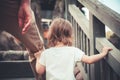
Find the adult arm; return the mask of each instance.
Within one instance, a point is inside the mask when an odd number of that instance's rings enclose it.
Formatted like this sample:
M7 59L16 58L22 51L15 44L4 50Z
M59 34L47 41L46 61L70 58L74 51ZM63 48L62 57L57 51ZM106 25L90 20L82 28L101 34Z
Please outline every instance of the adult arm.
M31 8L31 0L21 0L20 9L19 7L18 16L18 21L19 25L22 29L22 30L23 35L27 30L29 27L29 25L35 21L34 19L33 12Z

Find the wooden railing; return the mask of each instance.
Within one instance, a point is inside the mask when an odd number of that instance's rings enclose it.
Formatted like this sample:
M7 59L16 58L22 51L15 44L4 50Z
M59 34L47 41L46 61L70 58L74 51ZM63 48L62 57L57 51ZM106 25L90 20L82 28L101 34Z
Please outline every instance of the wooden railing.
M107 46L109 46L114 49L111 51L110 52L105 58L100 61L99 61L94 64L89 65L84 63L79 62L77 63L79 68L82 73L84 80L120 80L120 50L117 49L113 44L109 42L105 35L106 35L105 25L106 26L108 26L119 38L120 36L120 14L119 14L108 7L104 5L97 0L77 0L76 2L72 0L67 0L69 1L65 3L67 16L66 19L68 19L72 24L74 28L75 36L75 46L83 50L86 54L87 55L93 55L98 53L101 52L102 47L106 45ZM81 10L82 7L86 7L89 11L89 19L86 18L86 17Z

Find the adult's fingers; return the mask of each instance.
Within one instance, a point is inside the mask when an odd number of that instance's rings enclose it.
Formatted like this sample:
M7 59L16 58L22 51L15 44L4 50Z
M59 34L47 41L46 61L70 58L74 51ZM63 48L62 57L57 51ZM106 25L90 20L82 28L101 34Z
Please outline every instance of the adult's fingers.
M25 34L30 26L31 20L27 20L29 21L25 22L22 30L22 34Z
M20 17L18 17L18 21L19 27L22 27L23 25L23 19Z

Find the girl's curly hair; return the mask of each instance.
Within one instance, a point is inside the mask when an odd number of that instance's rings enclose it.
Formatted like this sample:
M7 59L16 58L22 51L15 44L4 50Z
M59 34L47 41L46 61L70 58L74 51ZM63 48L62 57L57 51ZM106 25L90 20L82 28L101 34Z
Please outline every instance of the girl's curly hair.
M68 21L64 19L60 18L55 18L52 22L50 26L49 34L48 39L48 45L49 47L53 47L57 45L57 42L61 42L65 45L70 46L72 46L73 42L73 31L72 24Z

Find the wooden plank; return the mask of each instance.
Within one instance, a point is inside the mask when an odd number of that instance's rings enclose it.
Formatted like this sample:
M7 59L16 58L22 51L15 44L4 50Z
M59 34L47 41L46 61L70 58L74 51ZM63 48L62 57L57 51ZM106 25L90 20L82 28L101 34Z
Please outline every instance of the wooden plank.
M97 51L95 47L96 43L95 45L95 38L98 37L104 37L105 35L105 28L103 23L102 25L102 21L101 23L91 12L90 15L90 20L89 18L90 22L90 55L93 55L97 53ZM100 71L99 67L100 69L99 64L101 63L98 62L94 64L91 64L90 67L90 74L89 72L91 80L97 80L95 79L100 80Z
M6 51L0 51L0 60L23 60L28 59L28 51L23 51L15 50L17 51L13 50L10 50Z
M78 24L87 36L89 38L90 38L89 33L89 23L87 19L79 9L80 8L78 8L74 5L69 5L69 11L70 13ZM77 14L76 15L76 13L77 13Z
M25 78L34 77L34 75L30 65L30 62L27 60L20 60L18 61L0 61L0 78Z
M106 46L110 46L113 50L109 52L108 56L106 57L105 58L105 59L107 62L118 75L120 76L120 51L113 46L106 38L96 38L96 48L100 53L102 48L102 47L106 45Z
M103 4L101 3L97 0L78 0L81 4L88 8L91 13L95 15L98 19L106 25L114 32L120 37L120 14L117 13L113 10L107 7Z

